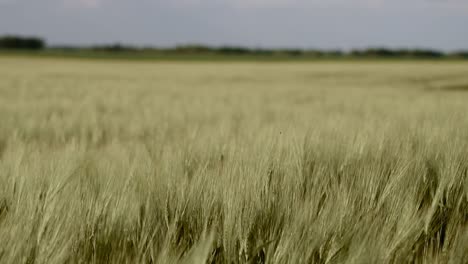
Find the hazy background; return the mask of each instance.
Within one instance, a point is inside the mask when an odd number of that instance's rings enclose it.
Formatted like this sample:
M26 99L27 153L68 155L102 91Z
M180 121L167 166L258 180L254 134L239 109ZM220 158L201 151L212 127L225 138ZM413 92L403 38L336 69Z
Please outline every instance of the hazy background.
M128 44L139 45L169 46L178 44L233 45L274 48L281 47L335 49L362 48L372 46L383 46L391 48L428 48L450 51L468 48L468 1L464 0L292 0L104 0L0 0L0 34L14 34L35 35L45 38L52 45L78 44L83 45L119 42Z

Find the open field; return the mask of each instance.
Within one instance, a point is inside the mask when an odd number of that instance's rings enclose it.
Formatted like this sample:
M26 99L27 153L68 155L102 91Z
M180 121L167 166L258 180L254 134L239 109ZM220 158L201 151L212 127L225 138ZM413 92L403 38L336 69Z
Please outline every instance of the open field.
M337 62L291 63L166 62L162 63L45 59L8 56L0 59L0 263L461 263L468 263L468 62Z

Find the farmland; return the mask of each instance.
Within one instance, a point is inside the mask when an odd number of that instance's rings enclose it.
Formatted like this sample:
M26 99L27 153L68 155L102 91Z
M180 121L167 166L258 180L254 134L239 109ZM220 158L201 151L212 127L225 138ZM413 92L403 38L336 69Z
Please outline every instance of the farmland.
M2 56L0 62L0 263L461 263L468 262L468 63L459 61L352 61L282 62L176 61L166 62L14 57Z

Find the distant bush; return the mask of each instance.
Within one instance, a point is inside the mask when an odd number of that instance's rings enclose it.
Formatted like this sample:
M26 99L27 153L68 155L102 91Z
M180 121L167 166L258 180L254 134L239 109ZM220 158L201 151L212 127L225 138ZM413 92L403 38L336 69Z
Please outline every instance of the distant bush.
M118 43L114 44L108 45L99 45L91 47L92 50L98 51L115 52L132 51L136 51L137 49L137 48L129 46L128 46Z
M12 49L33 50L39 50L45 48L46 45L44 40L34 37L30 37L10 36L2 36L4 37L0 37L0 49Z
M466 59L468 59L468 50L466 51L458 51L451 54L449 55L452 57Z
M178 46L172 49L164 50L165 52L179 54L209 54L232 55L271 55L275 53L275 50L263 49L252 49L241 47L230 46L214 47L199 45L186 45L184 46Z
M384 48L369 48L371 49L359 50L354 50L350 52L350 55L354 57L398 57L419 58L439 58L445 56L442 52L430 50L418 49L400 49L396 50Z
M304 55L310 57L314 57L318 58L323 57L327 55L327 53L326 51L318 50L304 50L303 52L302 50L302 55Z
M275 52L277 54L291 56L299 56L303 55L304 52L302 50L296 49L280 49ZM273 52L275 51L271 51L271 53L275 53Z
M184 54L209 53L213 52L213 49L209 47L200 45L186 45L182 46L178 46L174 48L169 50L169 52L180 53Z
M355 50L351 51L350 55L357 57L389 57L396 56L401 52L398 52L391 50L383 48L377 48L377 49L357 50Z
M406 50L408 56L410 57L414 57L431 58L439 58L444 56L445 55L441 52L432 50Z
M225 47L222 47L215 49L217 53L229 55L235 55L250 54L254 53L254 51L247 48L239 47L223 46Z
M325 51L324 54L325 56L334 57L338 57L345 56L345 53L343 51L339 50L332 50L328 51Z

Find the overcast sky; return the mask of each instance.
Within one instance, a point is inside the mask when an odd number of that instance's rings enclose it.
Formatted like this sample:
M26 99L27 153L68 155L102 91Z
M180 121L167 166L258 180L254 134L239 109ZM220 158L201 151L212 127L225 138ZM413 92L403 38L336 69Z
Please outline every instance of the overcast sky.
M50 44L97 44L121 42L130 44L164 46L193 43L213 45L238 45L254 47L296 47L300 48L343 49L383 46L395 48L414 47L448 50L468 49L468 0L0 0L0 34L13 34L34 35L45 37Z

